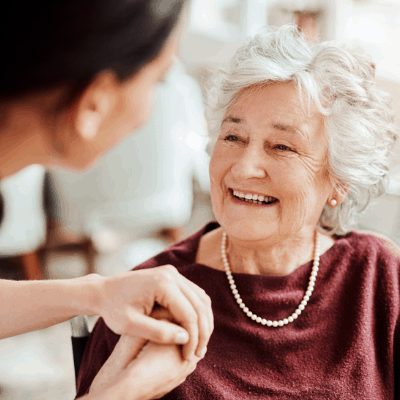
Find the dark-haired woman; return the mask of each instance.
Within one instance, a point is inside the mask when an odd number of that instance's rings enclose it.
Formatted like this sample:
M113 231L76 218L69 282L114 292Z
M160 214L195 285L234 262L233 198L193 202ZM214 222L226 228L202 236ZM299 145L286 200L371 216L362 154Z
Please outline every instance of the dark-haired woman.
M54 2L45 0L38 4L30 1L10 2L2 7L2 23L0 27L2 54L0 85L0 171L2 177L8 176L31 164L80 169L90 166L105 152L130 132L141 125L149 117L152 88L161 79L171 63L179 40L183 0L67 0ZM0 280L0 339L53 325L80 314L100 314L115 333L134 335L140 337L117 349L115 362L102 378L101 388L88 396L94 399L153 398L179 384L193 369L196 363L204 354L213 326L210 302L205 292L182 276L171 266L163 266L156 270L131 273L109 278L94 275L63 281L16 282ZM156 303L167 310L175 324L150 317ZM174 344L185 344L182 357ZM163 345L150 344L143 347L146 339ZM162 376L155 366L167 371Z

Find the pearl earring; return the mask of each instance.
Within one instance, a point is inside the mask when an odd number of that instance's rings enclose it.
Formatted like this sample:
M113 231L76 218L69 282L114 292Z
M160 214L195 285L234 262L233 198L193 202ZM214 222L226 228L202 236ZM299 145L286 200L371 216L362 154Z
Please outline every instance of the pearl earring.
M330 202L330 204L333 208L334 207L337 205L337 201L334 199L333 198Z

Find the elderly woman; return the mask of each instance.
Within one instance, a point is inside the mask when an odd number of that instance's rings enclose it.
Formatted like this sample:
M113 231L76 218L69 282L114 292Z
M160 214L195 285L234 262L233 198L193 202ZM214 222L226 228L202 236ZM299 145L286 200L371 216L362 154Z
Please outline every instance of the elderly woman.
M318 44L308 43L293 26L258 34L235 54L229 73L220 72L210 91L209 114L213 150L210 168L212 202L217 223L211 223L199 232L143 264L138 268L150 268L169 263L174 264L183 275L204 289L212 299L215 324L206 355L186 381L167 395L165 399L231 399L263 398L286 399L392 399L399 389L400 342L398 320L400 306L399 283L399 260L385 241L374 236L350 231L358 215L372 199L382 194L388 169L388 155L397 136L386 97L374 84L374 67L367 58L333 42ZM88 390L95 375L111 353L119 338L100 321L95 328L85 355L80 377L79 395Z

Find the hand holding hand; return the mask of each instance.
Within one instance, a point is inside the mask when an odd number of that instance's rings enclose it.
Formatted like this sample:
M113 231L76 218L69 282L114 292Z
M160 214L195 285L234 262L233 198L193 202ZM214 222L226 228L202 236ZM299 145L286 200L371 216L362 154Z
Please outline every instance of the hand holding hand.
M184 277L171 265L155 268L129 272L113 277L103 278L101 289L102 296L95 312L102 316L106 323L115 333L136 336L161 344L186 344L183 348L183 355L185 359L190 359L195 353L199 357L203 356L213 329L213 318L210 299L205 291ZM179 326L170 322L157 320L149 316L156 304L168 310L171 314L173 319Z
M193 372L200 358L195 356L191 361L184 360L182 356L180 346L174 345L163 345L147 342L141 338L129 336L122 336L116 346L114 350L95 378L90 389L89 399L98 400L104 398L139 400L160 398L172 390L184 381L189 374Z

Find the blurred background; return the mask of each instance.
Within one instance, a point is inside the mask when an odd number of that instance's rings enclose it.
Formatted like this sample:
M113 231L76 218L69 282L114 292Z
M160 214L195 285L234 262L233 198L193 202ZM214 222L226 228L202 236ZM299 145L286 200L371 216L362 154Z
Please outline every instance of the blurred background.
M400 127L400 83L398 50L400 46L400 0L191 0L187 36L172 67L155 92L153 116L146 125L125 140L90 170L85 173L50 170L38 165L32 166L0 182L0 277L10 279L65 279L94 272L104 275L112 275L127 271L179 240L183 239L213 219L209 193L207 143L207 130L202 99L202 88L213 68L226 65L235 51L247 37L266 25L277 26L293 22L310 37L325 40L337 39L355 44L371 55L375 63L378 84L392 95L397 122ZM0 399L73 399L75 394L75 386L69 323L64 323L51 328L0 341ZM388 193L369 207L358 228L383 233L400 246L400 148L398 143L393 156Z

